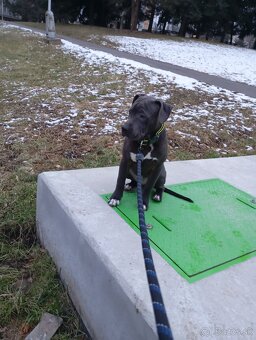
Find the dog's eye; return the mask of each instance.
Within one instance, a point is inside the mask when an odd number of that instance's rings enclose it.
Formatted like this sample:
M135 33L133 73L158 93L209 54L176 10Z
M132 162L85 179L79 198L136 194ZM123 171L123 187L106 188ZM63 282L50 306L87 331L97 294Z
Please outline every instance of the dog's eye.
M142 113L140 114L139 115L140 120L141 119L145 119L145 115Z

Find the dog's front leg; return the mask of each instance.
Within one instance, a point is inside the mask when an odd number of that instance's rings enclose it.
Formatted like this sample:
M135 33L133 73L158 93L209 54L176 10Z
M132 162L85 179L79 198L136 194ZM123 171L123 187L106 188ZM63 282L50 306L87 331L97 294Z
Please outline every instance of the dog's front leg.
M160 174L161 170L162 164L159 164L154 170L148 178L146 183L143 188L143 200L144 210L146 210L148 209L149 201L150 194L152 189Z
M127 174L128 160L124 158L123 157L120 163L118 177L116 187L114 192L111 196L108 202L109 205L113 207L118 206L123 195L124 187Z

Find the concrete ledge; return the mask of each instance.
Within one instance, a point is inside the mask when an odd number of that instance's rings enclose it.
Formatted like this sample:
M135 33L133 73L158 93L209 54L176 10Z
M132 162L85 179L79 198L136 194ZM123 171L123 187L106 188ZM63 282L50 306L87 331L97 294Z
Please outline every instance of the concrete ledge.
M37 207L37 229L42 244L49 252L57 266L63 280L77 309L94 339L120 339L124 340L157 339L153 314L142 255L140 238L98 195L113 191L117 176L118 167L102 168L42 173L38 180ZM153 255L159 280L175 339L200 339L207 337L226 340L228 336L233 339L255 339L256 335L255 315L256 311L256 270L256 257L192 284L187 282L153 250ZM168 184L218 177L256 197L256 156L176 162L166 163Z

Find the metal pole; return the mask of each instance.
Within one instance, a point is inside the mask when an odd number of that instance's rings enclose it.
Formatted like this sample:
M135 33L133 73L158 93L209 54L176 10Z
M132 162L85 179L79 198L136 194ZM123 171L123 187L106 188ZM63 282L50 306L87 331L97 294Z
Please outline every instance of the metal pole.
M48 0L48 11L47 9L45 17L46 25L46 36L48 40L51 39L55 40L55 26L54 15L52 11L51 10L51 0Z
M2 22L4 20L3 17L3 1L5 0L2 0L2 7L1 5L2 9L1 7L2 11Z

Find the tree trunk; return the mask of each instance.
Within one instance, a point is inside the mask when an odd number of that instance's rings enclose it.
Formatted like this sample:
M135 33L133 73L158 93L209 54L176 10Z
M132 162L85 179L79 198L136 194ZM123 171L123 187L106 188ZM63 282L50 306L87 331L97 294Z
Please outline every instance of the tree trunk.
M150 19L149 23L148 32L152 32L153 23L155 12L156 7L155 3L152 7L151 12Z
M234 26L234 22L232 22L231 25L230 40L229 44L232 45L233 40Z
M120 30L124 29L123 28L123 26L125 13L124 10L121 14L120 19Z
M166 20L163 24L162 32L160 33L165 34L166 30L166 26L167 22Z
M182 17L181 21L181 25L178 33L178 36L185 37L188 26L188 19L186 17Z
M200 38L201 30L200 23L196 25L196 39L199 39Z
M138 17L140 5L140 0L131 0L131 31L133 31L137 29Z
M224 43L226 33L225 30L221 33L221 37L220 42L223 43Z
M90 7L86 8L86 12L88 17L88 23L89 25L93 25L95 24L94 19L95 10L95 6L94 2L90 2L89 5L89 6Z

